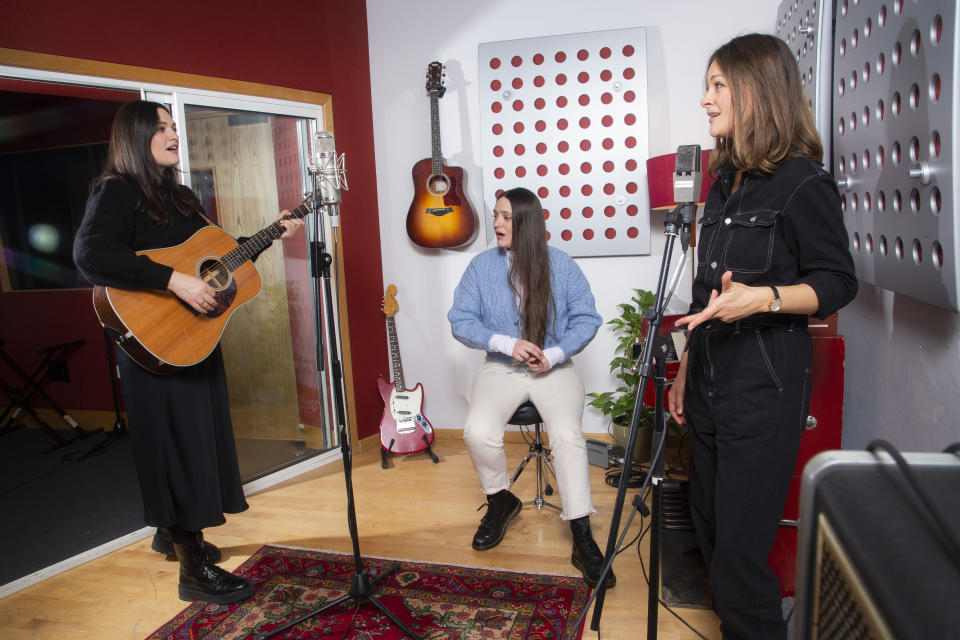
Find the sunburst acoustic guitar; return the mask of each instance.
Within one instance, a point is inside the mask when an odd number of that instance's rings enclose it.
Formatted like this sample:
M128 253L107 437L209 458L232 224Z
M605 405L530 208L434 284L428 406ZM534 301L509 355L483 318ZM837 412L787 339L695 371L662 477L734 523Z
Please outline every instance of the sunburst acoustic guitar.
M423 385L419 383L412 389L406 389L405 384L394 315L400 309L396 298L397 286L390 283L385 292L382 310L386 316L388 340L393 372L393 382L387 382L382 376L378 376L378 387L384 406L380 427L382 467L387 468L387 455L415 453L426 450L435 464L439 460L430 448L434 438L434 429L422 412L423 396Z
M439 100L446 91L443 81L443 65L439 62L431 62L428 67L426 89L430 97L432 145L432 157L423 159L416 163L412 170L415 194L406 220L407 232L412 241L421 246L429 248L450 248L464 245L473 238L476 230L476 215L464 195L464 171L460 168L445 165L441 153L439 121Z
M201 315L169 291L149 290L130 290L95 285L93 292L94 307L100 321L116 339L119 346L135 361L149 371L160 374L171 374L185 367L199 363L209 356L218 343L229 319L235 310L258 294L261 287L261 280L251 259L284 233L284 228L278 220L239 244L218 226L206 226L197 231L184 243L171 247L137 252L154 261L171 267L180 272L193 274L207 282L215 291L216 307ZM288 218L302 218L311 211L311 197L290 212Z

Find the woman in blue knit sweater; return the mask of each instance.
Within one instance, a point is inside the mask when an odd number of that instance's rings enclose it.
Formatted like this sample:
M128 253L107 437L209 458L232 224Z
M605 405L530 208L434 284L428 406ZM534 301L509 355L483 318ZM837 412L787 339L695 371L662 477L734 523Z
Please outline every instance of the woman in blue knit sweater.
M601 323L588 282L575 262L563 251L547 246L543 209L536 195L526 189L517 188L504 192L494 206L494 226L498 245L477 255L468 266L454 294L454 301L448 316L454 336L465 345L488 353L472 387L470 405L464 427L464 438L487 500L487 510L472 541L474 550L494 549L503 539L508 523L521 511L522 502L510 492L503 445L504 426L517 408L528 399L536 405L549 435L563 509L560 517L569 521L573 535L572 564L581 570L588 585L597 586L604 559L590 531L589 515L595 512L591 498L586 444L580 430L584 404L584 386L570 358L584 348L595 335ZM615 576L610 572L606 587L615 585Z

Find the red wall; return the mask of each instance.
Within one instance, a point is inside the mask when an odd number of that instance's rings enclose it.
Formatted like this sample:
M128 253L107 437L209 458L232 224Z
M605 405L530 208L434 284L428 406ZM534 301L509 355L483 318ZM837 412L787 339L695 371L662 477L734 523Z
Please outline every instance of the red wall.
M377 433L381 406L375 383L377 373L389 373L383 316L379 306L383 290L376 189L365 3L361 0L312 0L236 1L117 3L111 0L40 0L7 4L0 25L0 47L233 79L332 94L338 152L347 152L350 190L344 193L341 218L353 370L360 438ZM86 290L73 292L0 293L0 340L6 341L5 350L29 370L38 362L37 348L84 338L88 343L70 358L71 383L49 385L48 392L66 409L112 409L102 336ZM19 382L5 364L1 364L0 377L10 382Z

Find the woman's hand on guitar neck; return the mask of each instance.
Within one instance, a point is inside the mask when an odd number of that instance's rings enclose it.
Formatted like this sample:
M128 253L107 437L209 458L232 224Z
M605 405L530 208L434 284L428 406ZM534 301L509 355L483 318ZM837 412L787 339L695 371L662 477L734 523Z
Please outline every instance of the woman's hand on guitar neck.
M286 209L279 212L277 219L286 231L279 238L288 238L294 236L304 224L303 219L299 218L290 217L290 212Z
M173 271L167 286L168 290L185 302L192 308L200 313L206 313L216 307L216 302L213 289L205 282L199 278L181 272Z

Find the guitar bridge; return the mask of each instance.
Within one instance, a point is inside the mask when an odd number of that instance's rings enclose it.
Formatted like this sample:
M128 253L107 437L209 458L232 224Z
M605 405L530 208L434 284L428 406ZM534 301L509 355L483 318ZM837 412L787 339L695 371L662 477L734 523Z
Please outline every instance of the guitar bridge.
M454 211L453 207L444 207L442 208L426 208L425 212L430 215L441 216Z

